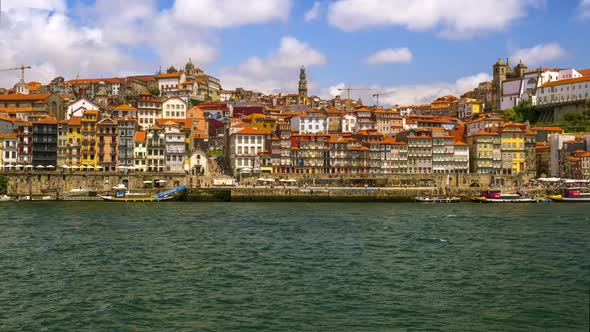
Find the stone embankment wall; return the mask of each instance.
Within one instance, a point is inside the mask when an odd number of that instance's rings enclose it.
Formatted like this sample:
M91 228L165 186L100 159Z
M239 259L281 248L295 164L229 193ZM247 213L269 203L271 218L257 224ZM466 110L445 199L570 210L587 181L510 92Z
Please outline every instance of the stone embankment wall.
M144 181L166 181L155 185L161 188L154 188L156 191L174 187L180 185L186 185L191 182L191 177L184 174L131 173L129 175L122 173L90 172L86 173L62 173L58 171L56 172L22 172L4 173L8 178L8 195L14 196L31 195L55 195L58 193L62 196L74 190L84 189L88 191L101 193L111 191L113 186L120 184L128 183L131 191L141 191L145 189Z
M318 187L310 188L267 188L239 187L237 188L193 188L188 190L181 199L189 201L262 201L266 202L279 201L294 201L317 202L337 201L348 202L396 202L413 201L417 196L441 194L438 189L430 187L402 188L322 188ZM482 188L463 187L448 189L447 194L451 196L463 197L478 193ZM544 196L548 190L535 188L528 190L531 196Z

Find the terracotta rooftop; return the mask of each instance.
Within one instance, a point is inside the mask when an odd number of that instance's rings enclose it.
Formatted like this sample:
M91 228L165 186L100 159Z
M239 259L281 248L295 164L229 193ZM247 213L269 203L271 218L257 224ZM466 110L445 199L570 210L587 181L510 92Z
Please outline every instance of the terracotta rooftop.
M552 81L548 82L540 86L543 88L544 87L549 87L575 83L586 82L590 81L590 76L582 76L582 77Z

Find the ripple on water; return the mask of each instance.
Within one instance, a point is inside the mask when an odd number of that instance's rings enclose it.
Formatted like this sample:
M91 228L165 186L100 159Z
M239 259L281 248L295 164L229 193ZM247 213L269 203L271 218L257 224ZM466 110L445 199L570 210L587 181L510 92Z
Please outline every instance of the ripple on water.
M0 330L74 330L78 331L191 330L257 330L282 331L305 330L346 331L439 330L587 330L590 275L590 248L588 241L590 229L585 210L568 205L542 205L512 206L510 211L480 204L432 205L403 204L241 203L189 203L112 205L98 202L76 203L35 202L30 204L6 203L0 211Z

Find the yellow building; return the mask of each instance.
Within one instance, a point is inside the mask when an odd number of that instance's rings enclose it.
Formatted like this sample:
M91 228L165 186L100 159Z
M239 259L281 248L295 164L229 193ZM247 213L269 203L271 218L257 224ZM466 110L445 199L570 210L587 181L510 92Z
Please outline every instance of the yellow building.
M273 133L276 128L277 119L273 117L266 115L262 114L254 113L243 118L243 122L244 122L253 127L254 127L265 134Z
M67 124L67 133L66 137L67 141L66 156L66 161L65 165L72 166L81 166L81 145L82 141L81 124L82 116L71 116Z
M502 174L517 174L525 171L525 163L526 159L525 152L525 131L522 129L526 128L526 125L514 123L507 123L500 130L502 161Z
M469 137L468 140L470 146L471 170L472 173L487 174L499 174L501 171L501 140L500 133L481 131Z
M458 104L458 117L463 120L469 119L482 113L484 104L483 100L468 98L461 98Z
M84 112L81 121L81 132L82 136L81 153L81 164L86 166L91 165L96 168L98 162L97 153L97 144L96 133L98 118L99 110L88 110Z

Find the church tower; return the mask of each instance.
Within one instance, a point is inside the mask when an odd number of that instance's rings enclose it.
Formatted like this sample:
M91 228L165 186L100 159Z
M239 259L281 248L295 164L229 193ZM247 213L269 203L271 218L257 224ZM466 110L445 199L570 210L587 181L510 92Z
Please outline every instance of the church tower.
M507 70L507 65L503 63L501 59L497 59L499 60L493 65L493 70L492 93L492 112L500 112L500 101L502 94L502 81L506 80Z
M524 64L523 63L521 59L518 64L515 68L515 71L519 78L524 78L527 68L528 67Z
M300 70L299 89L299 95L306 97L307 95L307 82L306 77L305 68L303 65Z

